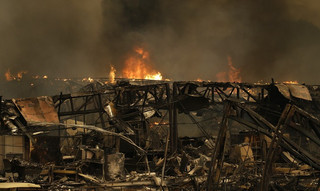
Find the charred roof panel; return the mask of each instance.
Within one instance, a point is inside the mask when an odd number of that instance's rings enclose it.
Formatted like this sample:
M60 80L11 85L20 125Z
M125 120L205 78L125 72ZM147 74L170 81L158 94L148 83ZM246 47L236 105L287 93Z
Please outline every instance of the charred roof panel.
M312 99L309 91L307 87L303 85L297 84L286 84L286 85L289 89L292 97L303 99L308 101L312 101Z
M31 98L24 98L14 99L12 100L13 102L19 110L27 122L27 123L34 122L44 122L59 123L58 115L55 109L53 101L51 97L47 96L41 96L43 97Z
M290 91L288 87L284 84L276 84L275 86L277 87L279 91L283 96L289 100L291 100Z

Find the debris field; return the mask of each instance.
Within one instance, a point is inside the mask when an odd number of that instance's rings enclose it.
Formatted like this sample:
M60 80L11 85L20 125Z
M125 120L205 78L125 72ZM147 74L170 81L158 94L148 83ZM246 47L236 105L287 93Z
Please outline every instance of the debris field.
M80 86L70 82L64 92L57 91L55 95L6 99L1 98L0 111L1 132L0 139L0 171L2 175L0 179L0 189L37 190L217 190L273 190L277 191L294 190L320 190L320 86L291 83L276 83L258 84L222 82L130 80L119 79L112 84L96 78L85 85Z

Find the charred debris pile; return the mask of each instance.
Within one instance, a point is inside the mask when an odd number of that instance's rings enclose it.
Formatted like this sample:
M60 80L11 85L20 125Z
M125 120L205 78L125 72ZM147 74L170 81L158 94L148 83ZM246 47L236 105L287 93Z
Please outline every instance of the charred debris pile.
M61 93L54 96L45 96L30 98L20 98L1 100L0 170L2 175L0 188L17 187L17 185L37 189L95 189L180 190L319 190L320 182L320 86L310 85L274 83L266 84L199 82L133 81L118 81L114 84L93 81L87 85L79 88L75 92Z

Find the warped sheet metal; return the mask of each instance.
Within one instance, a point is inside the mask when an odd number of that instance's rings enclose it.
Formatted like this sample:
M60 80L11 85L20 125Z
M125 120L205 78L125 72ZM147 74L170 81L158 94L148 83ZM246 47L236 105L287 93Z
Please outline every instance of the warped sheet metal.
M55 109L53 101L51 97L47 96L41 96L43 97L31 98L13 99L13 102L19 110L27 122L27 123L34 122L44 122L59 123L58 115Z
M285 85L289 88L291 95L291 96L309 101L312 101L312 99L309 91L307 87L303 85L297 84L287 84Z
M290 91L288 87L289 86L287 86L284 84L275 84L275 85L278 89L281 94L287 99L291 100Z
M312 98L308 89L306 86L299 84L277 84L274 86L276 86L281 94L287 99L291 100L292 96L293 97L309 101L312 101Z

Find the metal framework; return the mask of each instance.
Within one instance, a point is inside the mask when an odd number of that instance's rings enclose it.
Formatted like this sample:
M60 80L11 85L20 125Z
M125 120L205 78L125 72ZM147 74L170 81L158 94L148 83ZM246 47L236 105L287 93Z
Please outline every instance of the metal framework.
M228 99L225 108L224 114L218 136L218 139L212 157L209 174L208 173L207 190L211 190L219 187L220 173L223 165L225 150L227 139L226 140L228 125L228 120L233 120L253 130L263 134L272 139L268 152L265 156L264 160L266 162L263 168L263 175L262 179L261 190L267 190L271 174L271 166L274 162L276 153L279 153L280 147L291 154L291 155L316 169L320 170L320 157L318 152L320 148L320 138L319 134L320 128L320 121L315 117L294 105L288 104L282 114L277 126L275 126L268 121L262 116L251 109L249 105L242 103L237 100Z
M229 98L236 98L242 100L246 100L247 102L260 103L268 94L268 90L269 84L250 84L246 83L214 82L174 82L177 91L177 95L192 94L198 95L207 98L211 104L223 103L223 101Z

